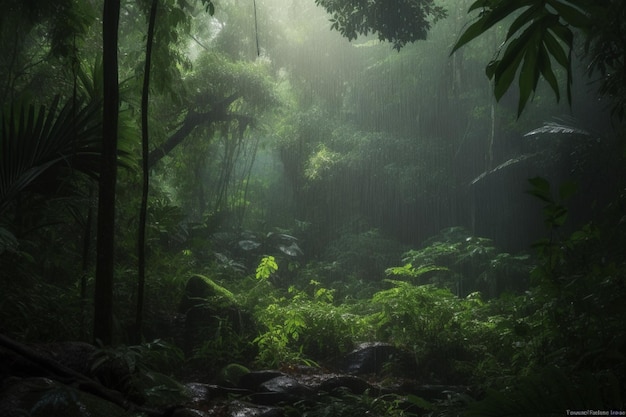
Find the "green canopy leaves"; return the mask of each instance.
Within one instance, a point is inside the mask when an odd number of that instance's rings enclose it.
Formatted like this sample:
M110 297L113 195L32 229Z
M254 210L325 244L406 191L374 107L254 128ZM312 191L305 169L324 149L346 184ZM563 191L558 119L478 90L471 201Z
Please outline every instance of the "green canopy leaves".
M371 2L366 0L316 0L316 4L323 7L332 14L331 23L331 28L337 30L350 40L356 39L358 35L367 35L371 32L376 33L381 41L392 41L396 49L401 49L405 44L420 40L426 39L427 33L431 26L431 22L435 22L440 19L446 17L447 13L443 7L435 5L434 0L404 0Z

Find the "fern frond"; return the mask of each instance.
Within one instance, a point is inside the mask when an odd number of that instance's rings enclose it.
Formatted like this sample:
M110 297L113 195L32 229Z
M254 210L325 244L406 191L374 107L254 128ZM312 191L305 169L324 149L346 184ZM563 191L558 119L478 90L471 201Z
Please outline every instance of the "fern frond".
M558 122L544 122L543 126L539 128L533 130L529 132L524 135L526 137L536 135L545 134L556 135L554 134L563 135L573 135L592 136L588 131L575 127L571 125Z

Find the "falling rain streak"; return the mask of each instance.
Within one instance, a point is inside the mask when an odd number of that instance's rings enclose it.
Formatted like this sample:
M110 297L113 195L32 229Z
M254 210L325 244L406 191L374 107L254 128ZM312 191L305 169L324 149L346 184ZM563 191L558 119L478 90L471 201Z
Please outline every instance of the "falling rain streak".
M0 19L0 365L0 408L2 415L102 415L102 409L119 416L142 415L306 416L565 415L576 410L623 415L626 360L624 325L626 319L623 119L626 112L623 39L626 2L539 1L423 0L154 0L151 15L146 1L122 1L118 25L114 0L60 0L53 2L7 2ZM119 73L119 100L105 100L104 115L117 117L118 129L103 121L103 77L115 92L115 68ZM116 204L114 210L98 204L99 182L113 185L100 191ZM116 135L118 145L105 161L102 152ZM112 251L100 250L101 241L112 243ZM103 72L102 44L109 53Z

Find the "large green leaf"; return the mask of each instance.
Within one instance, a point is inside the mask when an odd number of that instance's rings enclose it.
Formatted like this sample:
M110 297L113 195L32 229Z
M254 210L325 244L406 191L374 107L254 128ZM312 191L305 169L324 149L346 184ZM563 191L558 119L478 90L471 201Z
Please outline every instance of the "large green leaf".
M547 0L547 4L555 9L558 14L565 22L573 27L584 29L588 27L591 23L588 14L570 4L572 2L568 2L557 0Z
M552 68L549 54L545 46L542 45L539 49L538 61L538 65L544 78L548 83L554 92L558 102L560 99L560 91L557 78Z
M550 188L550 184L545 178L541 177L535 177L528 179L528 181L532 187L528 192L530 194L540 199L545 202L550 203L554 202L551 192Z
M528 23L545 17L546 12L543 8L538 5L533 5L535 6L530 7L516 18L510 26L507 33L506 40L510 39L519 31L529 24Z
M533 32L529 29L519 37L510 42L501 59L495 62L495 64L492 68L492 76L494 79L494 92L496 100L500 100L512 83L526 53L528 42L525 38L532 36Z
M560 100L560 83L553 66L555 62L564 69L566 74L565 86L568 102L571 103L572 62L571 55L573 44L573 28L585 30L590 26L590 20L585 11L566 1L558 0L527 0L523 1L505 0L499 1L477 0L469 7L469 12L481 9L478 19L462 33L453 48L452 52L483 34L497 23L508 17L515 17L506 34L504 53L498 58L489 63L486 69L487 76L494 79L494 96L499 100L509 89L513 81L517 76L520 96L518 107L518 116L521 114L531 96L536 90L540 78L544 78L554 92L557 100Z
M564 49L562 44L554 37L551 30L549 30L544 33L544 44L548 51L550 56L554 58L557 62L560 65L564 68L567 68L569 64L568 60L568 56Z
M480 7L486 8L477 21L468 27L461 35L459 39L453 47L452 53L472 40L484 33L496 24L510 15L522 7L532 6L533 0L524 0L520 1L510 0L504 0L499 2L497 7L489 7L493 2L478 1L470 7L469 12ZM480 3L480 6L476 6L476 3Z
M538 45L530 44L525 49L524 61L519 76L519 93L518 116L520 115L528 100L531 95L536 89L540 72L538 58ZM539 37L538 32L535 32L531 35L535 38Z

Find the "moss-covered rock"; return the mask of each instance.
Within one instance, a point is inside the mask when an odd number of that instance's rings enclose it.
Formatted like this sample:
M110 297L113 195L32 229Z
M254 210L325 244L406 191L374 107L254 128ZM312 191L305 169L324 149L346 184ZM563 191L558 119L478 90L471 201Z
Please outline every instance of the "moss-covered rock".
M241 377L247 374L251 371L245 366L233 363L225 366L220 371L217 380L218 384L228 387L238 387Z

